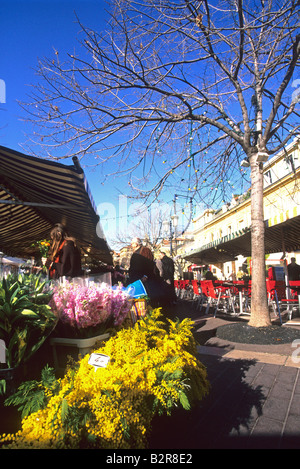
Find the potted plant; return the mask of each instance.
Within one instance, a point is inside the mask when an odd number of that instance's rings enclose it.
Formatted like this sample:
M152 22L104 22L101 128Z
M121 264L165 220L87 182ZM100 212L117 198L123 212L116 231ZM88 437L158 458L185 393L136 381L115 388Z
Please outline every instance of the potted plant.
M108 284L104 283L96 284L88 286L84 286L74 283L66 282L63 285L55 287L50 304L52 310L57 317L58 322L50 342L53 347L54 363L56 368L63 368L59 364L60 358L57 353L58 346L63 347L71 354L71 347L76 348L74 359L79 355L83 356L91 350L97 342L105 340L109 337L109 329L114 328L119 328L124 322L127 317L132 305L132 301L125 291L117 287L111 288Z
M51 292L47 290L47 281L41 279L41 276L23 275L16 276L10 275L0 283L0 338L5 345L5 363L0 363L0 391L5 392L7 383L10 383L16 376L24 363L38 350L55 326L57 319L48 305L51 296Z

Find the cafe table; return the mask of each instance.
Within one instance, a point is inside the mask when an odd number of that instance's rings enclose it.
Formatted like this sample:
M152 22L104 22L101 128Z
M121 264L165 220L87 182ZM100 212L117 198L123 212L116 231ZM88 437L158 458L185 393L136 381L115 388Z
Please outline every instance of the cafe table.
M247 289L247 285L245 285L245 283L224 282L222 285L223 287L232 289L234 288L238 290L239 298L239 314L248 314L250 313L243 312L243 289L244 291L246 287Z

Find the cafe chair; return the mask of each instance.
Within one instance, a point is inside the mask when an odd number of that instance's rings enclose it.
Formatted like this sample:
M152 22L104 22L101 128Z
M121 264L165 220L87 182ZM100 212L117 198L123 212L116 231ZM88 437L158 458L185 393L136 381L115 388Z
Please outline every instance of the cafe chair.
M284 281L279 281L271 280L267 279L266 282L268 295L269 305L271 305L276 315L276 312L279 317L281 325L282 324L281 309L283 307L287 307L288 319L291 320L293 312L293 305L296 305L300 312L300 300L296 292L292 292L291 297L287 298L286 291L286 286Z
M198 309L202 303L202 299L203 297L200 285L198 281L198 280L193 279L195 280L192 280L193 295L193 299L196 309Z
M209 309L214 306L214 317L216 317L217 311L221 311L227 314L230 313L236 314L235 311L234 301L232 296L230 290L224 291L222 287L215 289L212 280L201 281L201 288L203 293L207 299L207 303L206 307L205 314L208 314Z

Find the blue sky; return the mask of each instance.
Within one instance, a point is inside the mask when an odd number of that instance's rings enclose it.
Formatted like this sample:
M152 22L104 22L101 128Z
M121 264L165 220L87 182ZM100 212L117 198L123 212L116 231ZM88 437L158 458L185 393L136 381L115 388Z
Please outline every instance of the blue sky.
M37 81L34 70L37 66L38 58L52 55L54 49L69 51L73 51L80 29L75 20L74 10L83 21L94 26L101 24L105 27L104 16L104 2L99 0L0 0L1 50L0 78L6 82L6 103L1 107L5 110L1 114L1 144L19 150L25 138L24 133L29 133L28 124L22 123L20 119L25 115L16 100L25 101L30 90L29 86Z
M27 114L17 102L30 102L29 94L34 90L31 86L36 84L38 79L35 73L39 59L54 56L54 50L72 53L79 49L80 27L76 21L75 12L83 24L96 30L101 30L105 29L108 16L105 10L108 6L104 0L0 0L0 7L1 45L0 78L5 84L5 102L0 104L0 144L9 148L26 153L26 141L31 132L30 124L26 122ZM104 183L98 167L92 168L84 165L82 160L82 165L101 219L104 232L109 239L111 231L126 229L126 223L131 221L128 215L133 213L133 201L120 198L120 194L128 195L129 189L127 177L110 179ZM178 214L185 212L181 217L181 225L186 227L186 221L189 217L189 197L178 199ZM174 196L178 189L171 187L165 199L172 210ZM66 164L72 164L71 160L62 160Z
M22 144L26 143L27 135L31 133L30 123L24 121L28 115L17 102L29 102L28 96L32 90L31 86L37 82L35 71L39 58L51 57L55 49L64 52L72 52L79 47L77 40L80 38L80 26L76 23L75 12L84 25L97 29L105 29L107 15L105 11L107 6L104 0L1 0L0 5L1 45L0 79L5 82L5 102L0 104L0 144L17 151L26 152ZM109 237L109 228L116 229L114 216L121 217L123 227L131 201L124 204L124 198L120 201L120 192L126 195L127 178L111 180L103 185L99 175L99 169L83 167L94 199L98 209L100 203L100 213L105 234ZM63 160L64 164L72 164L72 160Z

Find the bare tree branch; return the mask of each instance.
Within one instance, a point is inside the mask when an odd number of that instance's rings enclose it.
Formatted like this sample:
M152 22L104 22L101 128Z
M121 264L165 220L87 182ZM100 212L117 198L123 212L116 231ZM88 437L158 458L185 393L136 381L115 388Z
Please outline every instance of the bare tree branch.
M268 325L266 293L262 288L264 281L264 255L263 176L259 155L272 155L300 132L298 103L292 99L292 81L299 68L299 0L221 0L214 2L205 0L111 0L111 16L105 32L94 31L80 24L84 37L80 54L63 57L60 51L55 51L54 58L40 61L38 71L41 80L32 93L32 99L28 106L30 119L37 127L32 144L40 143L48 157L61 158L77 155L84 160L92 155L101 167L116 165L107 175L119 174L127 175L129 185L136 195L149 201L158 197L161 193L180 189L195 200L217 205L250 183L239 165L241 158L248 157L251 169L251 196L253 280L252 303L256 325Z

